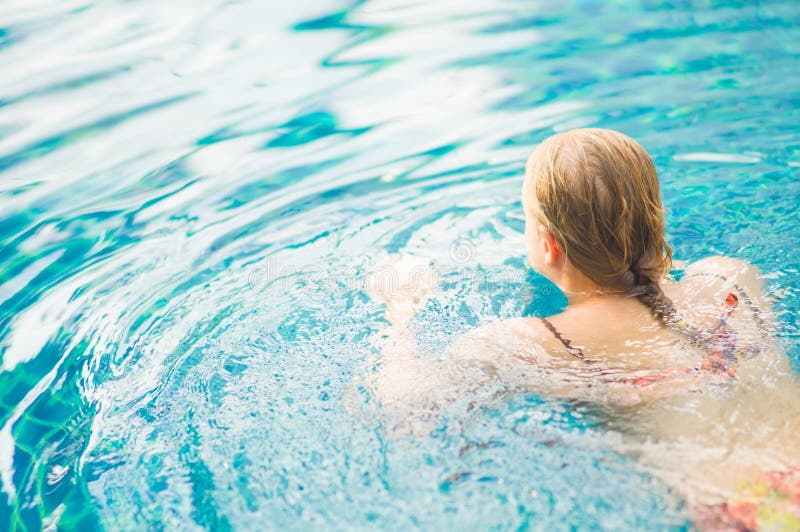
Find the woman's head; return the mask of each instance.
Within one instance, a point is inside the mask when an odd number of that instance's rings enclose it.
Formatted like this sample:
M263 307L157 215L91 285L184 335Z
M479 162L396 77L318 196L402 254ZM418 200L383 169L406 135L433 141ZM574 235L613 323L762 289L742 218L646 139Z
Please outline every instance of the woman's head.
M664 214L655 167L644 148L631 138L618 132L602 129L577 129L550 137L537 147L527 162L523 198L526 216L526 232L531 260L536 267L544 250L554 249L563 255L569 264L599 286L615 289L629 289L636 285L659 281L671 268L671 251L664 238ZM542 237L550 243L542 245Z

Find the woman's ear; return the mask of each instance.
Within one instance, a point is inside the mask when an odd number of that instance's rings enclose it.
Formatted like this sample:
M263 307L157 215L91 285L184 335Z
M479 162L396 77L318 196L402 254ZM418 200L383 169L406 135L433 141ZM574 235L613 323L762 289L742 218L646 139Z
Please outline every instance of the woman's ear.
M539 230L540 242L542 249L545 264L548 266L555 266L561 262L562 252L558 244L554 235L548 230L544 226L540 226Z

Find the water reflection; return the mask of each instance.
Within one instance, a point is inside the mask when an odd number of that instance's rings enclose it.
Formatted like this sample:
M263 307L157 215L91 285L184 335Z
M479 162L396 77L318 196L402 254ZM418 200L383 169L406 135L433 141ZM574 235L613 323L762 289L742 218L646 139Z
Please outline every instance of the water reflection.
M270 261L302 270L320 266L363 272L383 252L412 251L445 261L456 238L469 238L479 250L463 270L479 273L498 263L522 276L518 193L521 168L531 146L555 130L595 124L627 131L654 153L662 174L673 242L680 258L695 259L710 251L740 255L774 274L789 348L798 357L795 291L800 233L792 221L800 150L795 139L797 14L790 3L676 9L671 6L509 1L427 2L164 2L18 1L0 4L0 229L0 358L0 457L2 522L30 529L58 521L64 528L158 526L245 527L263 523L374 527L501 526L660 527L684 523L679 502L657 481L632 469L626 460L586 443L592 427L570 418L575 411L520 397L476 417L461 434L443 428L428 441L393 444L345 410L343 399L372 349L369 337L381 325L379 309L361 290L329 293L301 280L279 294L253 290L252 280ZM445 294L425 308L423 343L434 347L493 315L543 312L552 302L541 279L530 273L526 290L451 281ZM609 501L636 499L638 504L613 508Z

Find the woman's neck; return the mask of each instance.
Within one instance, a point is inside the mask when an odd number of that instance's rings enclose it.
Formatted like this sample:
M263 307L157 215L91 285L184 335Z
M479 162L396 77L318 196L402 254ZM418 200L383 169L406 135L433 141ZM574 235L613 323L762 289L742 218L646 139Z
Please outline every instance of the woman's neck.
M557 279L551 279L562 291L566 296L568 301L568 305L576 305L591 300L595 300L606 297L617 297L628 294L628 291L601 285L593 281L575 268L571 267L565 269Z

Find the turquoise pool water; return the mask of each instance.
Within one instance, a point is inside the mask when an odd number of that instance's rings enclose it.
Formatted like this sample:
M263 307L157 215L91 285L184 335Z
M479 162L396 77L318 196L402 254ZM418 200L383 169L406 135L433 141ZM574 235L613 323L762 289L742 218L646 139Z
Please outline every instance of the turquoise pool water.
M520 394L445 416L429 438L388 440L372 414L369 394L355 392L353 383L370 371L371 337L382 325L382 308L367 297L360 281L385 252L414 252L435 259L444 271L443 289L419 315L421 350L440 348L460 332L494 317L554 312L562 300L525 265L519 195L523 163L534 144L558 130L586 125L619 129L637 138L652 154L660 171L675 257L690 261L715 252L751 260L769 275L790 357L800 361L798 330L800 144L800 10L794 1L739 2L371 1L179 1L7 0L0 5L0 475L0 529L136 529L325 528L680 529L690 526L680 497L603 444L615 436L579 408Z

